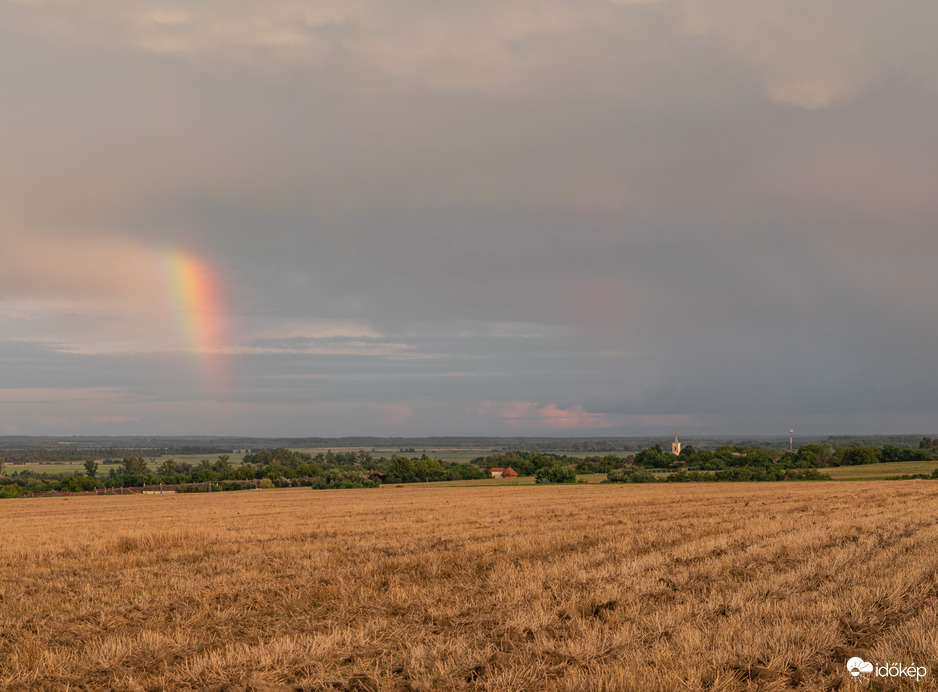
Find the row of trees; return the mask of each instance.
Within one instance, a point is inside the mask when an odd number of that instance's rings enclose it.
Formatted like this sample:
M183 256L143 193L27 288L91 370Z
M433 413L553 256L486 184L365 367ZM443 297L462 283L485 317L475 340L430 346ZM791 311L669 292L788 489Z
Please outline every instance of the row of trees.
M223 490L232 490L254 486L245 485L245 481L266 481L275 486L304 485L321 488L376 487L380 482L403 483L487 478L491 475L470 463L449 463L431 459L425 455L419 458L395 457L374 459L370 453L353 451L348 452L311 454L282 448L244 455L242 463L235 465L228 454L218 455L216 459L203 459L194 464L169 458L154 468L140 455L129 455L104 473L98 462L91 460L84 462L84 474L50 474L22 471L0 479L0 497L52 490L73 492L104 488L198 484Z
M809 443L793 451L759 447L722 445L713 450L698 450L689 445L683 448L678 456L665 451L658 444L642 450L625 461L644 468L657 469L681 469L714 471L731 468L754 467L775 467L785 469L801 469L902 461L938 460L938 445L924 444L918 447L902 447L887 445L881 447L867 446L833 446L829 444ZM588 472L608 472L607 468L611 463L621 467L614 456L600 459L584 460L593 464Z
M472 464L487 468L503 468L510 467L521 476L535 476L539 469L559 464L569 464L578 462L578 459L554 454L525 451L509 451L476 458L472 460Z
M658 443L627 457L610 454L582 458L532 451L508 451L475 458L471 463L451 463L429 458L425 453L420 458L401 456L375 458L370 452L309 453L282 448L245 454L241 463L236 465L226 453L194 464L169 458L153 468L141 455L131 454L118 461L85 461L83 475L59 475L20 471L0 478L0 497L50 490L79 491L103 488L155 485L206 484L206 488L237 489L245 487L245 481L275 485L307 485L318 488L369 487L381 482L397 484L435 481L484 479L490 475L481 468L513 468L520 476L536 476L538 483L576 482L576 474L606 474L610 482L648 482L654 480L653 470L676 471L666 478L671 481L770 480L813 477L808 471L824 467L898 461L938 460L938 439L923 438L919 446L855 446L808 443L793 451L750 446L722 445L713 450L697 450L688 444L678 456L664 451Z

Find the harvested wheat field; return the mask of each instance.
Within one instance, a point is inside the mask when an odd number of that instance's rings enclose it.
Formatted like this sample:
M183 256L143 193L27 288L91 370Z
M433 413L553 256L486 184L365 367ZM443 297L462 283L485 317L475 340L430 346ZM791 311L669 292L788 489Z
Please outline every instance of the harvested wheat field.
M872 662L916 664L938 672L938 484L915 482L453 488L411 487L340 491L285 490L186 495L7 500L0 504L3 533L0 562L0 683L1 689L526 690L711 690L860 689L844 665L853 654ZM929 676L917 683L885 681L885 689L937 689Z

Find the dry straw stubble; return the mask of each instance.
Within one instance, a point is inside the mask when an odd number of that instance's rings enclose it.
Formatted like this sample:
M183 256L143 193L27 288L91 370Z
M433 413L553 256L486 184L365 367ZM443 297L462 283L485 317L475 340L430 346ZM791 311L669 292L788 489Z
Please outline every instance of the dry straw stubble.
M0 502L4 539L0 552L0 689L244 689L717 690L848 689L845 662L854 653L872 661L918 663L938 673L938 495L930 482L457 488L412 487L354 491L253 491L199 495L37 499Z

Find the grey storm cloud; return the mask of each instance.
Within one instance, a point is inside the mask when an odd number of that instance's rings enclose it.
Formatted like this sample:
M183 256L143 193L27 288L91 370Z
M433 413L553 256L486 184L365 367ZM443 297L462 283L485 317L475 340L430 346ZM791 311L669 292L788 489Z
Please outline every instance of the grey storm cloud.
M884 431L927 425L933 416L938 248L934 124L938 103L938 49L931 35L938 13L933 2L789 2L781 6L732 0L438 2L201 3L26 0L0 3L0 148L0 417L5 431L324 434L642 433L686 424L715 434L786 429L791 421L831 434L877 424ZM184 255L211 269L215 302L195 305L171 262ZM226 362L212 381L198 376L214 356ZM197 343L206 323L217 323L215 344Z

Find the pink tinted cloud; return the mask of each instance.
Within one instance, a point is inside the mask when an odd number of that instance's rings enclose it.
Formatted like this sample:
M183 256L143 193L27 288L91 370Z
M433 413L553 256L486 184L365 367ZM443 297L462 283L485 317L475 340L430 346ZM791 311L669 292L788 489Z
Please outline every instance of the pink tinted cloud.
M377 419L378 424L384 426L395 426L407 422L414 414L413 409L403 404L390 404L379 407L381 412Z
M76 420L68 416L49 416L47 417L41 417L39 421L41 425L48 429L74 429L78 427Z
M541 405L531 402L510 402L497 407L499 417L508 425L512 427L532 426L560 430L603 428L611 427L615 424L605 419L603 415L587 412L580 406L564 409L558 408L555 404Z
M76 302L91 297L114 298L116 294L136 304L145 299L151 301L160 296L160 289L153 285L161 275L155 252L140 242L116 234L90 233L81 231L52 233L9 226L0 222L0 234L4 239L3 271L0 275L0 290L11 295L64 297Z

